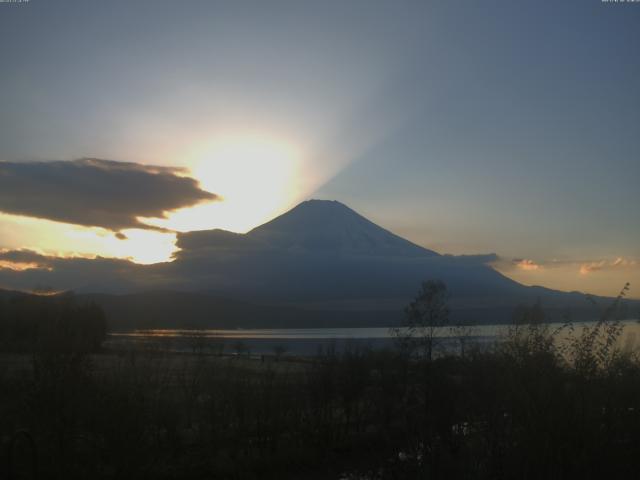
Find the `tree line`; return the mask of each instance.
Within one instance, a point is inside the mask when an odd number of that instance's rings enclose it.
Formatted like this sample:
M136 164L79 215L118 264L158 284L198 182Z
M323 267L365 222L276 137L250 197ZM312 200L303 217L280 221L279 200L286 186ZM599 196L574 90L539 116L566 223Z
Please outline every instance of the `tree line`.
M106 320L102 309L93 302L79 302L72 292L51 295L41 295L17 293L0 296L0 350L7 352L27 352L39 350L83 351L90 352L98 351L106 337Z

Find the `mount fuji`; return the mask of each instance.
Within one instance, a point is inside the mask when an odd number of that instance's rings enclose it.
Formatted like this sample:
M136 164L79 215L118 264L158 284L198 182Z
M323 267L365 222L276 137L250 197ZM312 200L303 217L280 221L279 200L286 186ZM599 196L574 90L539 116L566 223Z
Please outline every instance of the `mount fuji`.
M251 327L274 326L366 326L395 324L402 318L403 307L411 300L424 280L437 279L445 282L449 291L453 319L475 323L500 323L509 321L516 305L541 300L553 319L570 309L579 316L592 315L583 294L558 292L541 287L524 286L499 273L488 264L495 255L462 256L442 255L404 239L380 227L338 201L310 200L298 205L286 213L244 234L218 230L197 231L179 234L177 244L179 248L175 261L155 268L155 273L171 279L163 294L141 293L101 302L107 310L116 302L120 318L131 318L126 306L133 298L138 315L144 311L151 324L162 319L162 324L173 325L177 309L182 317L200 326L238 326ZM181 294L170 295L177 289Z
M496 255L443 255L408 241L373 223L338 201L308 200L280 216L244 234L217 229L179 233L176 242L178 250L173 261L145 266L122 260L57 259L46 268L9 273L10 277L0 279L5 285L18 278L24 285L45 284L59 290L72 289L97 301L105 310L114 327L120 329L151 327L240 327L367 326L396 324L403 316L403 308L415 296L422 282L432 279L442 280L448 288L453 319L474 323L501 323L510 321L515 306L540 300L553 321L570 310L576 319L592 318L597 314L580 292L567 293L519 284L490 267Z

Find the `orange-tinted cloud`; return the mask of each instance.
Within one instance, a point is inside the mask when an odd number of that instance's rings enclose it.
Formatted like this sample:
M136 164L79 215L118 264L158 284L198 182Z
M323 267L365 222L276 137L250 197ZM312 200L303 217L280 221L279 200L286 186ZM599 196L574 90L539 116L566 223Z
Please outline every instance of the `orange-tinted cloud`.
M523 270L532 271L538 270L542 268L542 266L532 260L528 259L522 259L518 258L520 259L514 259L513 262L516 267Z
M39 261L45 257L40 257L37 253L27 250L16 250L12 251L0 249L0 270L3 269L12 270L18 272L33 269L46 269L50 268L46 264L46 262Z
M585 275L598 271L605 270L617 269L622 268L628 268L638 266L638 261L629 259L625 259L621 257L619 257L614 260L603 260L585 263L581 264L579 270L580 274Z
M32 269L41 268L39 264L35 263L14 262L10 261L0 260L0 269L7 269L17 271L22 271Z

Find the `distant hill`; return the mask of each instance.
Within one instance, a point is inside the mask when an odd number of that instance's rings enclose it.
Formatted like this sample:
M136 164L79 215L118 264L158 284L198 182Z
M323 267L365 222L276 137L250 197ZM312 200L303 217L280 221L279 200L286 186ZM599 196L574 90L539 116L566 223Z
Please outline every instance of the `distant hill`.
M160 329L164 328L195 329L220 328L224 329L247 328L299 328L387 326L397 322L389 318L388 312L311 310L293 306L281 306L254 304L202 293L157 291L122 295L94 294L79 295L83 298L92 300L102 307L107 317L110 331L124 331L134 329Z

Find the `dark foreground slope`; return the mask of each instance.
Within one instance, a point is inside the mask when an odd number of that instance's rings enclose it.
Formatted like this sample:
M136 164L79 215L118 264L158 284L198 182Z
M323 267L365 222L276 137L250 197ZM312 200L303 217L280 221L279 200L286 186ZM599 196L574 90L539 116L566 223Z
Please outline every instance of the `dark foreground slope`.
M600 350L579 350L579 362L565 362L552 347L553 343L533 341L535 337L512 339L490 353L434 359L412 358L403 353L349 350L340 355L330 353L302 362L281 355L258 360L197 354L172 354L158 349L128 350L115 355L88 355L66 352L38 352L5 362L0 370L0 447L4 453L2 466L7 478L79 479L234 479L238 480L403 479L633 479L640 467L640 366L632 356L600 355Z

